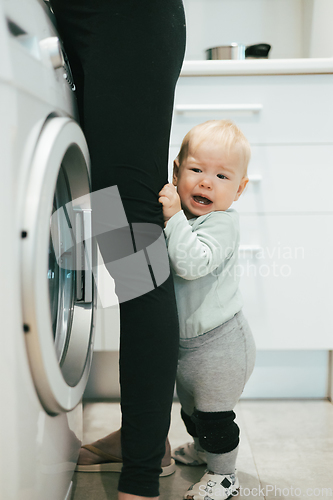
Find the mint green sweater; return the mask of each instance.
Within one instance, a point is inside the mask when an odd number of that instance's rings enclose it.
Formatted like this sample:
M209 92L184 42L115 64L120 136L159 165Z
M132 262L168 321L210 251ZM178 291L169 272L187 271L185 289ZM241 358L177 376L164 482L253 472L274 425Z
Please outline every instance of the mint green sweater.
M182 210L168 220L164 230L173 274L180 325L180 338L192 338L203 334L228 321L241 309L243 304L241 295L238 287L240 274L236 269L239 241L239 221L237 212L231 208L225 211L212 212L206 215L187 220Z

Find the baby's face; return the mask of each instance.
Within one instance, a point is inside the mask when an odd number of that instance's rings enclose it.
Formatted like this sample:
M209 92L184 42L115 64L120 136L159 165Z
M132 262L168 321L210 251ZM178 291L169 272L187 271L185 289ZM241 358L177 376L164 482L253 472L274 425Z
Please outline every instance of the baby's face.
M220 144L204 141L195 148L189 144L188 156L179 168L178 159L175 162L173 182L176 187L182 203L182 207L187 218L197 217L215 211L224 211L228 209L233 202L237 200L243 191L249 179L245 178L240 154L234 149L227 153L223 149Z

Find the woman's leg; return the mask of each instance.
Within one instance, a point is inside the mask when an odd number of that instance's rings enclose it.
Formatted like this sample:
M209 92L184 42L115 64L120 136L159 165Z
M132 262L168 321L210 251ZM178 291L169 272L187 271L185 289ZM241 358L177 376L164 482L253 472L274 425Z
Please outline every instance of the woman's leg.
M72 67L77 86L81 121L89 146L92 163L92 186L95 191L114 185L118 187L129 223L142 222L163 225L162 209L158 201L158 192L167 181L168 148L175 86L183 60L185 37L184 13L181 0L91 0L53 0L52 4ZM155 498L158 494L158 479L169 425L178 350L178 321L171 275L161 286L142 296L120 304L121 324L120 369L122 418L122 451L124 464L119 483L119 490L124 493ZM107 255L108 241L104 238L100 243L101 254Z

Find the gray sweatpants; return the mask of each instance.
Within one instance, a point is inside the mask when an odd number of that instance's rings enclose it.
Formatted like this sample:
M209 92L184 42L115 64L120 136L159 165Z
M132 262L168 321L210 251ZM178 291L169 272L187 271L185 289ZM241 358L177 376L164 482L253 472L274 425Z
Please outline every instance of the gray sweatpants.
M231 319L222 325L198 337L180 340L180 344L177 377L177 392L183 411L191 417L194 409L204 412L221 412L233 410L253 370L255 362L255 343L248 323L241 310ZM222 456L206 452L208 468L219 473L232 473L234 469L238 448Z

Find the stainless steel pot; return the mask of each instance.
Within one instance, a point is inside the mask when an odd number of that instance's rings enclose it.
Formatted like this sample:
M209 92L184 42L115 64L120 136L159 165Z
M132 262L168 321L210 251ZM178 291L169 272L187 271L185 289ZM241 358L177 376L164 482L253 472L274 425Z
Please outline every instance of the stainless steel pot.
M206 58L210 60L231 59L245 59L245 45L236 43L232 43L229 45L227 45L210 48L206 50Z

